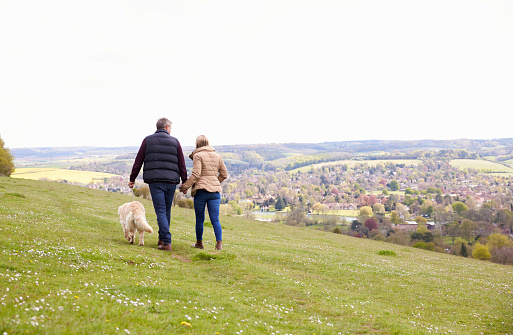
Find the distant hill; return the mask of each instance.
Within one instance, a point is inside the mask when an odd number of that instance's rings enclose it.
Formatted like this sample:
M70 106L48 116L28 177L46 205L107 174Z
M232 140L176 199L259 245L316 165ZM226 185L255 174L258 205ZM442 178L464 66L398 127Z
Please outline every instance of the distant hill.
M38 148L18 148L10 149L16 160L30 160L51 159L55 159L75 157L83 156L86 157L102 155L120 155L131 152L137 152L139 147L40 147Z
M234 164L233 168L245 168L248 163L252 167L274 170L281 168L287 170L313 164L350 158L359 159L419 159L425 151L439 154L449 157L464 159L468 158L491 157L498 161L509 159L513 152L513 138L507 139L481 140L470 139L448 140L420 140L408 141L374 140L313 143L294 143L272 144L238 145L216 146L217 150L225 156L246 165L241 165Z
M448 140L414 140L410 141L378 140L350 141L314 143L283 143L240 145L223 145L215 146L217 151L222 155L229 167L234 171L252 168L271 170L282 169L289 170L308 165L351 158L358 159L413 159L420 158L423 152L435 152L448 157L463 159L471 158L488 157L489 160L502 161L513 159L513 138L504 138L489 140L468 139ZM126 160L134 159L139 147L44 147L42 148L15 148L11 150L17 164L38 161L90 159L94 160L102 157L111 159ZM193 147L183 147L185 156L194 149ZM186 156L186 162L189 168L192 164Z
M264 151L270 148L285 152L290 152L313 153L335 151L339 150L353 153L379 151L401 150L406 152L409 151L425 149L433 149L437 150L444 149L462 149L472 151L478 151L487 150L495 148L508 148L513 149L513 138L508 138L504 139L483 140L469 139L447 140L413 140L409 141L395 140L374 140L352 141L329 142L317 143L295 143L273 144L237 145L218 146L226 151L235 150L247 150Z

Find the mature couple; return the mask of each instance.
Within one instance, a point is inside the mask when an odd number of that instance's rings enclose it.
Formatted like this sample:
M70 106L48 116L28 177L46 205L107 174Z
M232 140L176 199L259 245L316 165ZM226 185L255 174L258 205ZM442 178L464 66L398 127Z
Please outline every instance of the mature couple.
M176 138L170 135L172 122L165 118L160 118L156 123L157 130L154 134L147 136L143 141L135 160L130 177L129 187L132 188L143 164L143 179L149 186L159 228L159 235L158 250L172 251L170 229L171 207L177 185L182 181L179 190L185 194L192 187L191 194L194 198L194 206L196 217L196 243L192 246L203 249L203 225L205 217L205 207L207 207L216 238L216 250L222 250L222 231L219 216L221 182L227 178L227 169L222 159L209 144L208 139L202 134L196 140L196 148L189 156L193 161L193 169L191 175L188 179L184 157L180 143Z

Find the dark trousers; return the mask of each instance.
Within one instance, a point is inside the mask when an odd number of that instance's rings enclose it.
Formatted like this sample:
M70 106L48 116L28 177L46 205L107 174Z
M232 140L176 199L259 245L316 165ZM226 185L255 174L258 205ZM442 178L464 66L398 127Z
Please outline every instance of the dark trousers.
M171 244L171 234L169 229L170 225L171 215L171 206L173 201L176 188L176 184L164 183L150 183L149 186L154 208L156 213L159 230L158 232L159 236L159 240L164 242L164 244Z

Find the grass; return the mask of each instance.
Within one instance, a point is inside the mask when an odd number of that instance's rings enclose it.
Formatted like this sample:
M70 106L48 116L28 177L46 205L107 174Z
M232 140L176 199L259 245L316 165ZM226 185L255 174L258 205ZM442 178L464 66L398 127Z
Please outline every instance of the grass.
M105 178L110 178L117 175L107 173L84 171L55 168L16 168L15 172L10 177L36 180L45 179L55 181L66 180L72 182L77 182L83 184L88 184L97 180L102 180Z
M213 230L205 227L204 250L190 248L195 239L193 211L174 207L172 213L173 254L157 250L157 234L146 234L146 246L130 245L124 238L117 216L117 206L132 200L129 196L56 183L0 177L0 334L142 334L163 333L186 334L435 334L513 334L513 267L379 242L274 223L262 223L233 216L220 218L223 225L223 251L215 252ZM141 199L146 209L148 221L156 229L156 222L151 203Z
M462 159L454 159L456 160L451 160L450 164L454 167L461 169L466 169L470 168L475 169L481 171L487 171L497 173L505 173L513 175L513 168L497 163L489 161L484 160Z
M326 213L329 215L335 215L351 217L357 217L359 214L359 210L330 210Z

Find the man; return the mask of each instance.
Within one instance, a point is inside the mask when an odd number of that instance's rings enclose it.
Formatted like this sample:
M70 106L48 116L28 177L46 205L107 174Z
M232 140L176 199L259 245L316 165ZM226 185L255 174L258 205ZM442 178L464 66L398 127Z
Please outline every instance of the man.
M180 143L176 138L170 135L171 127L172 122L165 118L160 118L156 123L157 130L154 134L147 136L143 141L135 160L130 177L129 187L133 189L135 181L144 163L143 174L143 179L149 186L159 228L159 235L158 250L171 251L171 234L169 230L171 215L171 207L177 184L179 184L181 179L183 184L187 179L187 174L184 157Z

